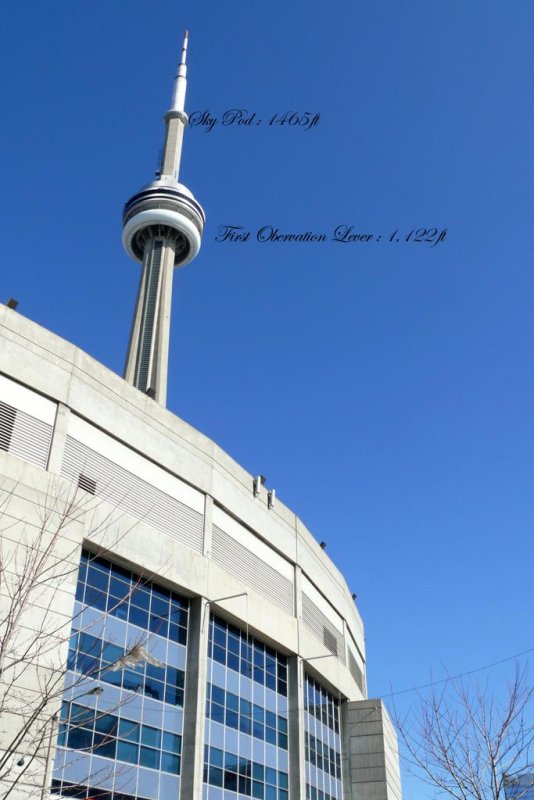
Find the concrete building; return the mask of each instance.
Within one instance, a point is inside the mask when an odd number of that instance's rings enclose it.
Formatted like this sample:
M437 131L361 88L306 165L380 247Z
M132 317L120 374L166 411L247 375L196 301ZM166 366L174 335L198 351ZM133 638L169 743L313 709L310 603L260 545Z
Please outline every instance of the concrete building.
M125 205L123 241L128 252L143 265L125 377L121 378L72 345L6 307L0 308L0 473L3 494L1 615L3 722L0 732L0 793L11 798L79 797L106 800L233 800L253 797L262 800L397 800L401 799L396 737L381 700L367 700L363 623L343 576L295 514L213 442L165 409L170 299L173 269L192 259L199 250L205 214L189 190L177 181L184 124L186 39L170 111L166 115L166 140L160 176Z

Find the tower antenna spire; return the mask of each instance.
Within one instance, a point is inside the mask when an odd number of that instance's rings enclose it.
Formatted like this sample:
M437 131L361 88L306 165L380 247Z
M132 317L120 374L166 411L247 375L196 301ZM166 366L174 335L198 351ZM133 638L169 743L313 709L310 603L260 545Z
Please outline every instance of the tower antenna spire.
M192 194L178 179L184 132L188 119L185 109L185 98L187 83L186 59L189 34L186 30L180 60L174 82L171 108L164 115L166 133L160 171L155 180L134 196L125 204L123 215L123 244L129 255L143 265L141 280L131 333L125 371L125 379L163 405L166 401L173 268L185 265L195 257L199 251L205 219L204 211Z
M177 71L175 78L172 105L173 110L184 112L185 108L185 97L187 85L187 68L186 63L188 40L188 31L186 30L184 35L184 39L182 47L181 59Z
M181 56L174 82L172 102L171 107L165 116L166 128L166 135L165 144L162 156L160 172L162 176L171 175L178 179L183 140L183 133L188 122L188 118L185 112L185 99L187 84L187 68L186 61L189 33L186 29L183 42Z

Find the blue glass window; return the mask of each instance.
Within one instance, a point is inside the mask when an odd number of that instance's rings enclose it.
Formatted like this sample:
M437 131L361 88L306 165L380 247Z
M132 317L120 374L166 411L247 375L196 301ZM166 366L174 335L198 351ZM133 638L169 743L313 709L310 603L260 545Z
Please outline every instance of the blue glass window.
M139 756L139 747L136 745L129 742L123 741L118 741L117 759L124 761L128 763L137 764Z
M83 549L78 578L77 598L86 604L107 612L120 619L127 620L134 624L185 645L187 637L189 601L175 593L158 586L123 568L110 562L104 558L92 555L89 551Z
M180 770L181 739L179 735L166 732L152 726L142 725L132 720L118 717L112 714L100 714L95 708L88 708L72 703L64 702L61 713L60 742L66 741L69 748L93 752L99 755L128 763L172 773L179 774Z
M78 790L72 779L80 770L73 767L75 763L85 760L84 766L91 775L91 754L115 760L124 763L166 772L174 776L180 775L181 739L179 733L164 732L153 725L146 726L122 716L123 702L129 699L124 692L135 692L167 705L169 710L184 703L184 670L179 668L185 661L185 651L148 635L149 631L168 638L175 643L186 646L189 615L189 601L179 595L103 558L82 550L76 595L78 602L94 609L92 614L75 614L73 625L87 628L82 631L73 630L69 646L68 659L69 676L68 685L76 686L82 676L93 678L103 685L107 683L121 690L121 694L108 691L113 702L117 698L116 712L103 713L68 702L64 704L58 732L58 744L81 752L78 759L57 770L54 779L61 792L73 797ZM125 654L124 642L149 642L147 649L154 654L167 652L172 664L154 665L143 662L126 670L119 662ZM130 800L130 796L111 791L94 789L94 795L105 800ZM121 766L111 764L109 774L120 776ZM79 797L85 798L93 795L81 786ZM93 627L86 625L88 619L96 621ZM156 712L150 721L159 719Z
M288 750L287 732L287 718L240 698L216 685L208 684L207 691L208 696L207 707L207 716L214 721L222 723L231 728L251 734L256 738L262 739L283 749Z
M167 752L163 751L161 754L161 770L167 772L175 774L180 774L180 757L171 754Z
M307 800L338 800L342 799L341 750L339 712L339 700L333 696L316 681L306 674L304 691L305 709L305 747Z
M219 663L223 664L234 671L238 672L275 691L283 696L287 696L287 661L286 657L235 627L218 618L212 616L210 621L209 640L209 656Z
M167 751L172 753L179 754L181 750L181 740L179 736L175 734L167 732L163 732L163 750Z
M204 775L205 782L211 785L221 787L248 797L261 798L276 800L287 800L288 773L271 768L267 768L263 765L246 758L240 757L232 753L223 751L214 747L208 747L206 751L206 761Z
M140 724L126 719L120 719L119 724L119 737L133 742L138 742L140 738Z
M253 761L252 753L255 749L249 737L265 742L263 758L270 764L287 763L288 738L287 701L287 661L285 656L238 628L213 615L210 620L207 701L206 751L204 769L204 782L244 797L279 800L287 800L288 775L261 762L262 756ZM226 749L221 749L222 733L220 725L238 732L246 736L225 735ZM245 752L233 753L234 747L245 748ZM224 665L225 671L215 667L214 663Z
M142 766L151 768L155 769L159 769L160 753L156 750L151 748L145 747L140 747L140 759L139 764Z
M113 671L109 668L124 655L124 649L104 640L100 640L87 633L80 632L72 640L78 651L71 651L70 658L71 669L100 680L136 692L141 692L155 699L179 706L183 706L184 696L184 671L170 666L158 667L148 664L140 664L132 670L123 670Z
M52 791L56 794L67 797L79 798L84 800L89 797L95 800L148 800L138 795L134 796L120 792L109 790L104 790L100 788L54 779L52 782Z

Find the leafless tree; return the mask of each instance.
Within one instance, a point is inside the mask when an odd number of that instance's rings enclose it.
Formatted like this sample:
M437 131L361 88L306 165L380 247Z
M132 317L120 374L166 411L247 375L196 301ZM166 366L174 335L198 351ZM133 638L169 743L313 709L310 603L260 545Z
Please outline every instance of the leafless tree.
M534 689L529 686L526 668L516 666L513 676L497 698L490 689L489 685L460 679L449 679L438 688L434 686L428 694L419 694L419 699L402 718L395 708L394 718L411 772L433 786L437 795L446 795L457 800L504 800L505 784L511 785L519 775L532 770L534 730L529 714ZM526 791L517 785L513 795L519 800Z
M98 503L93 496L77 488L67 490L52 481L40 504L25 498L17 485L9 491L0 491L0 799L5 800L17 796L46 797L51 755L54 746L59 711L64 690L68 647L73 619L72 605L83 535L89 529L92 542L101 542L97 549L103 554L126 533L114 533L115 513L96 513ZM87 674L71 681L69 688L79 691L79 697L100 693L94 682L100 674ZM118 661L110 667L116 669L149 658L141 641L124 654L124 666ZM76 720L67 720L72 728ZM21 516L22 506L28 512Z

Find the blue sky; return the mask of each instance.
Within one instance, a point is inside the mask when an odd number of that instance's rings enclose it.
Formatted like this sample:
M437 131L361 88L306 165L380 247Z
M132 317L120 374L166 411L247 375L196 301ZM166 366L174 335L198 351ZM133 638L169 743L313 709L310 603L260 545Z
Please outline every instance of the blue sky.
M533 250L532 129L534 104L531 36L534 8L531 2L380 0L254 4L247 2L182 4L165 0L30 1L7 2L0 55L4 94L0 129L3 175L2 299L17 297L20 312L71 341L114 370L122 370L140 270L121 249L122 204L152 177L157 161L183 29L190 28L188 112L207 109L218 118L230 107L255 112L262 125L187 130L181 176L205 208L208 221L197 261L175 275L168 407L214 440L253 473L263 473L280 498L296 511L346 574L367 626L369 694L379 695L480 666L532 647L534 377L532 365ZM257 243L254 232L266 224L286 233L331 233L340 224L382 239L363 243ZM274 114L289 111L320 112L320 122L311 130L264 124ZM447 229L446 240L433 247L401 238L415 228ZM248 243L215 242L219 225L241 225L254 233ZM422 796L422 788L409 784L409 797ZM387 241L397 228L401 242Z

